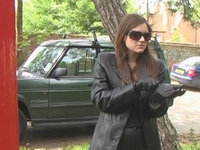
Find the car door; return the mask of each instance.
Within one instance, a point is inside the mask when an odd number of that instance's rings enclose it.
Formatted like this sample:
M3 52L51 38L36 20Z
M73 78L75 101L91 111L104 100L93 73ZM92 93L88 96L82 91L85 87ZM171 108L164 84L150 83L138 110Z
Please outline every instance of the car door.
M65 119L73 119L88 118L97 117L99 113L90 100L91 87L93 83L93 68L95 60L96 50L92 49L89 47L74 47L69 49L59 64L57 68L66 68L67 70L66 75L60 76L57 78L50 78L49 97L49 110L48 117L51 119L55 118L58 119L60 118Z

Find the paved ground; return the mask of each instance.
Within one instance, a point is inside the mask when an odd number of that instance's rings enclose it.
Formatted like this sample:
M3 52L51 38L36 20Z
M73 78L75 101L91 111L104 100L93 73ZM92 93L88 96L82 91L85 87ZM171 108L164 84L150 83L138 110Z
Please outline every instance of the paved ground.
M169 117L176 129L179 134L184 133L190 133L190 130L191 128L195 130L194 133L200 133L200 90L192 89L190 90L189 90L181 97L179 97L175 98L174 103L174 105L169 109L168 113Z

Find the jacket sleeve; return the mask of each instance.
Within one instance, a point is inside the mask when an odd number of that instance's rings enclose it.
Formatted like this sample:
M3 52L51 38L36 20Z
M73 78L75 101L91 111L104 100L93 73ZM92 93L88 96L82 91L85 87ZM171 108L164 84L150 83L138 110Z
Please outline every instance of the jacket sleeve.
M157 118L163 116L165 114L166 114L167 111L169 106L168 105L168 100L166 99L157 99L153 96L153 92L151 95L150 93L149 100L149 105L150 113L151 117L153 117ZM167 83L166 82L165 72L166 70L164 64L160 59L159 61L159 73L158 80L159 84Z
M94 68L94 73L93 77L94 81L91 91L91 99L94 105L101 111L105 113L119 113L124 112L130 109L133 103L138 101L139 99L138 95L135 92L133 88L133 84L131 84L115 88L111 88L110 82L109 80L109 76L108 69L110 73L111 70L112 72L111 68L107 67L103 67L105 66L105 62L101 61L101 57L99 56L96 60Z

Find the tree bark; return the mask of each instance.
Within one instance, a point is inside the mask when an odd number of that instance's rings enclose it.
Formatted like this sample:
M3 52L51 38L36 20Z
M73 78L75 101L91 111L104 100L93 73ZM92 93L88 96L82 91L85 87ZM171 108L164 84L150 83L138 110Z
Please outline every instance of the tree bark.
M16 23L17 31L17 44L19 44L19 45L16 46L19 46L20 44L22 40L23 28L23 22L22 24L23 20L22 15L23 9L22 11L23 7L23 0L17 0L17 25Z
M93 0L96 9L98 13L99 14L102 21L103 25L107 31L109 35L112 42L114 42L115 37L117 32L117 29L121 19L125 16L126 12L126 11L123 6L122 6L118 0L108 0L110 1L102 0Z
M125 16L126 12L126 11L122 5L120 4L119 0L93 0L93 2L98 13L99 14L104 26L108 33L112 42L114 42L117 31L117 29L121 19ZM178 141L178 135L176 130L168 117L167 113L166 115L158 119L158 125L161 141L162 150L182 150L182 149Z
M21 46L23 39L23 0L17 0L17 13L16 13L17 15L16 20L17 40L16 39L17 43L17 66L19 66L23 61L23 59L24 55L22 49L21 51Z

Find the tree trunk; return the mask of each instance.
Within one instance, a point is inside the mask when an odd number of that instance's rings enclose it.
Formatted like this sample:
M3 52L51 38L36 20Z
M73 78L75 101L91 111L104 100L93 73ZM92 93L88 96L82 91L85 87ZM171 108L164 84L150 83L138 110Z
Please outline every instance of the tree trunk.
M126 12L124 8L120 3L119 0L108 0L110 1L104 0L93 0L95 7L98 13L99 14L104 26L107 31L109 35L111 40L114 42L115 37L117 32L117 29L121 19L125 16ZM167 113L166 115L158 119L158 125L161 141L161 145L163 150L180 150L182 149L178 141L178 135L176 131L176 130L168 117Z
M126 12L126 11L123 6L122 6L118 0L108 0L110 1L102 0L93 0L96 9L98 13L99 14L102 21L103 25L107 31L109 35L112 42L114 42L115 36L116 36L117 28L121 19L125 16Z
M156 120L158 120L158 125L161 141L162 150L182 150L182 148L179 143L178 138L178 134L176 130L173 125L168 116L168 114L167 114L160 118Z
M23 19L22 18L23 0L17 0L17 26L16 24L17 30L17 43L20 45L22 39L23 29L23 24L22 23Z
M17 36L17 61L18 61L17 65L19 65L19 63L23 57L23 53L21 49L20 51L22 41L23 39L23 17L22 19L23 11L23 0L17 0L17 16L16 20L17 18L16 22Z

